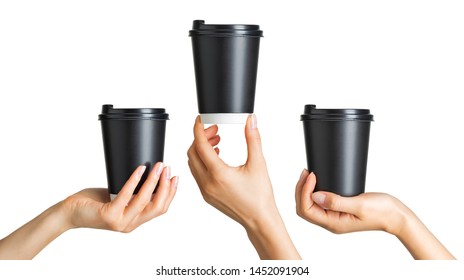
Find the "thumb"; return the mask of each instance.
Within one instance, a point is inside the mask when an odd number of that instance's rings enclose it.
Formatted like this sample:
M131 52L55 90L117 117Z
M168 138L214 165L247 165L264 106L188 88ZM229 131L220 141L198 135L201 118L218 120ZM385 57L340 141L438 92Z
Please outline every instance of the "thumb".
M264 158L262 152L261 138L257 126L257 120L256 115L252 114L248 116L245 128L245 135L248 153L247 164L252 164L256 162L264 161Z
M359 211L360 207L360 201L355 197L343 197L339 195L329 192L319 191L312 194L312 198L314 202L324 209L338 212L342 212L357 215Z

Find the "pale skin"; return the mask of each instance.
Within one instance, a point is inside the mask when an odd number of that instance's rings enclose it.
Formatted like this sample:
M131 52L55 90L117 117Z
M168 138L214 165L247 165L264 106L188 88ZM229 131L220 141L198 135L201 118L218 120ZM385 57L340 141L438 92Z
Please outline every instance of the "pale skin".
M403 243L415 260L430 260L435 259L439 260L456 259L452 255L409 208L393 196L383 193L365 193L355 197L344 197L328 192L321 191L313 193L316 183L316 176L304 169L297 184L295 194L297 214L304 219L337 234L359 231L380 230L394 235Z
M195 121L194 130L194 140L188 152L188 164L193 175L206 202L243 226L247 233L250 240L261 259L301 259L287 231L276 205L271 184L261 146L261 140L257 125L256 116L252 115L247 118L245 129L245 135L248 151L248 156L245 164L237 167L228 166L219 156L219 149L214 147L219 144L218 126L214 125L205 129L199 116Z
M85 189L54 205L35 218L0 241L0 259L32 259L51 242L67 230L78 228L92 228L109 230L127 233L132 231L144 223L166 212L176 192L179 177L171 177L170 167L165 167L159 161L153 168L139 192L133 196L133 192L145 171L146 166L138 166L114 200L110 201L107 189L101 188ZM152 194L159 180L159 186L156 193Z

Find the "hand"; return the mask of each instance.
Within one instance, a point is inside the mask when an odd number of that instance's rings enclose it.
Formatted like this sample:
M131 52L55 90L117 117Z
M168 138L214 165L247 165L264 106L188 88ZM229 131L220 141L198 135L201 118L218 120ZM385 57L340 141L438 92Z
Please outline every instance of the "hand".
M257 128L256 116L248 117L245 129L245 135L248 151L248 158L244 165L236 167L230 167L219 158L219 148L212 148L220 143L217 124L205 129L198 116L194 126L194 140L188 152L188 164L204 198L208 203L242 225L247 231L249 237L262 259L283 259L300 258L289 237L276 206L271 183L268 174L265 160L262 152L260 135Z
M212 148L220 143L220 136L217 134L218 130L218 125L213 125L205 130L199 117L195 121L194 132L195 140L188 151L189 165L191 171L195 179L206 202L210 204L234 220L245 226L259 220L270 212L275 212L276 206L274 199L272 187L268 174L265 160L262 154L261 147L260 136L258 131L250 118L249 118L245 132L248 150L248 160L244 165L236 167L231 167L226 164L218 157L219 148Z
M170 167L163 168L162 163L157 163L138 193L132 197L133 192L145 170L145 166L139 166L131 176L115 199L111 203L107 189L85 189L52 206L11 234L0 241L0 259L31 259L51 242L64 232L72 228L85 227L111 230L125 232L130 232L142 224L166 212L176 192L178 177L170 178ZM156 193L152 194L159 179L160 183Z
M171 178L170 167L163 167L163 164L160 162L155 165L138 193L133 196L133 192L140 180L146 168L145 166L139 166L133 173L114 200L110 202L107 189L85 189L67 198L63 203L63 208L68 215L71 228L82 227L112 230L122 232L130 232L142 224L166 212L176 192L178 181L178 177ZM159 180L159 187L154 195L153 192Z
M304 169L296 186L296 204L297 212L299 216L314 224L321 226L334 233L345 233L358 231L377 230L382 230L397 235L405 223L405 216L409 209L397 199L387 194L381 193L365 193L355 197L343 197L332 193L320 191L313 193L316 183L316 176Z
M395 197L382 193L366 193L353 197L343 197L333 193L320 191L313 193L316 183L316 176L304 169L296 186L295 194L297 214L304 219L337 234L359 231L376 230L385 231L398 237L415 259L455 259L444 246L440 243L411 210Z

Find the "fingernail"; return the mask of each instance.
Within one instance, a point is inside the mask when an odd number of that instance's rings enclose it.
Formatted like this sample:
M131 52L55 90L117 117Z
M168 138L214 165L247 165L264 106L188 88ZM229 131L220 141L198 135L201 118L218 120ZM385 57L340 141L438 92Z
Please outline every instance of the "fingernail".
M252 129L256 129L257 127L257 119L255 114L252 114L251 117L251 127Z
M307 171L308 170L304 169L303 170L300 176L299 181L301 181L303 177Z
M156 171L156 176L159 177L162 172L164 165L163 163L159 163L161 164L159 165L157 170Z
M140 180L142 176L146 169L146 166L142 165L144 166L140 166L137 173L137 180Z
M170 166L168 166L164 169L166 169L165 176L166 174L166 179L170 179L171 175L171 170Z
M310 172L308 176L307 177L305 182L309 182L312 177L315 176L314 173L315 172Z
M177 188L179 180L179 177L177 176L174 182L173 187L176 188Z
M326 195L321 193L315 192L317 193L313 193L312 197L313 201L317 203L319 205L323 205L325 201L326 197Z

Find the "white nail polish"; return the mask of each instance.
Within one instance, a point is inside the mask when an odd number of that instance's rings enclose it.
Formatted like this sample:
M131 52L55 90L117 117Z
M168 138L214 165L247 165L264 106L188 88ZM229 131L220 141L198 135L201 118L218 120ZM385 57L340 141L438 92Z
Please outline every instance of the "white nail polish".
M302 169L304 170L302 171L300 176L299 181L301 181L305 173L306 173L306 169Z
M156 171L156 175L158 178L161 174L164 167L164 165L162 162L158 167L158 169Z
M321 193L314 193L312 197L315 202L319 205L323 205L325 201L326 197L326 195Z
M146 166L143 166L139 167L139 169L137 173L137 180L140 180L146 169Z
M252 129L256 129L257 127L257 119L255 114L252 114L251 117L251 127Z
M176 188L177 188L179 180L179 177L176 177L173 187Z
M166 179L167 179L169 180L171 176L171 170L170 166L168 166L164 169L166 169L165 175Z

